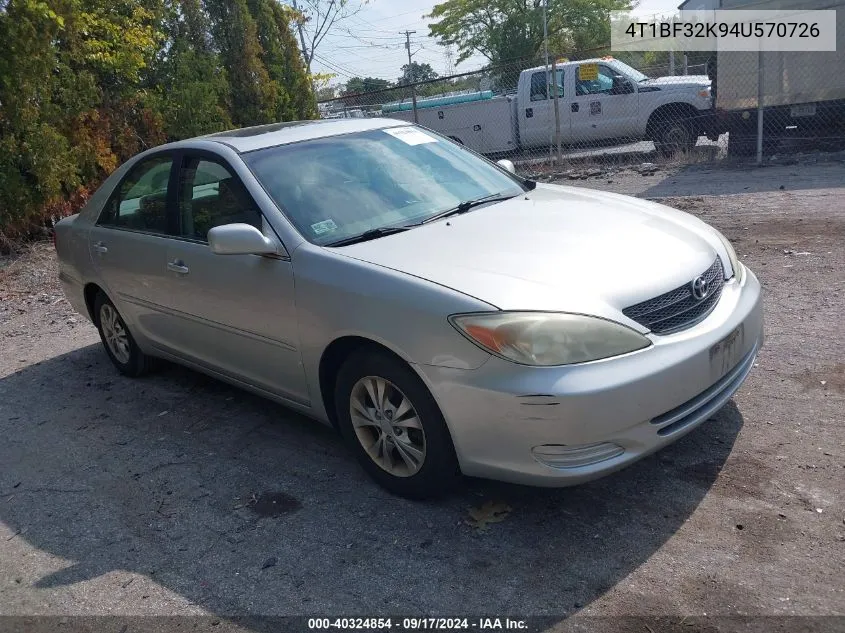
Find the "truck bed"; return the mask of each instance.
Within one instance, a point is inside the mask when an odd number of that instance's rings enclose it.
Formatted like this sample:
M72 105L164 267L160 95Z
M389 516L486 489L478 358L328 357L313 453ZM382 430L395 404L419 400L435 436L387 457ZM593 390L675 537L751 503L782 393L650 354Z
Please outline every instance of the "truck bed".
M418 108L418 123L423 126L453 139L471 149L483 154L495 154L515 151L519 148L514 97L504 95L489 99L439 106ZM383 116L413 122L413 110L387 113Z

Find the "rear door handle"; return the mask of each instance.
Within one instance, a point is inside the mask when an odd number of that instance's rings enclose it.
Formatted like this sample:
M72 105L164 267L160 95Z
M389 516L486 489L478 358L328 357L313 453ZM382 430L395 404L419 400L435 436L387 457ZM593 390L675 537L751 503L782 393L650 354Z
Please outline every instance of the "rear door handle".
M189 274L189 269L182 261L177 259L172 262L168 262L167 267L169 271L181 274Z
M102 241L98 241L98 242L94 244L93 249L97 252L101 254L104 254L108 252L108 248L106 246Z
M533 116L533 108L526 108L525 110L525 114L526 118L532 118Z

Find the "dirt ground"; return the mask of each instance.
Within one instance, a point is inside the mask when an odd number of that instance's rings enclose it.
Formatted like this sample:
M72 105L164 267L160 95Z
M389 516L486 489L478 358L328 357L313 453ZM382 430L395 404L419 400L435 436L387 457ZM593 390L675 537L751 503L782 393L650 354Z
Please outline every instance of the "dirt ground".
M724 232L764 286L767 339L752 373L736 397L704 426L661 452L605 480L563 490L530 489L469 479L446 500L419 504L389 496L368 480L333 432L275 405L188 370L170 366L142 381L120 377L102 352L95 329L61 298L52 248L43 243L0 269L0 615L246 615L520 614L549 616L563 627L593 615L728 616L845 616L845 232L845 164L837 161L800 162L763 168L700 166L661 169L648 176L631 169L562 182L656 198L697 215ZM488 502L510 507L503 520L480 530L468 523L468 511ZM845 618L821 620L817 630L843 630Z

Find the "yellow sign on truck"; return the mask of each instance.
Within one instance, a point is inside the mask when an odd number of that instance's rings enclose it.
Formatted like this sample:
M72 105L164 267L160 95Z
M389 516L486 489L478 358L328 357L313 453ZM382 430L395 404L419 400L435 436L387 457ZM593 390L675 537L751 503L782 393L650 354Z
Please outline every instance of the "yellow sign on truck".
M583 81L596 81L598 78L598 64L594 63L579 64L578 71L578 80Z

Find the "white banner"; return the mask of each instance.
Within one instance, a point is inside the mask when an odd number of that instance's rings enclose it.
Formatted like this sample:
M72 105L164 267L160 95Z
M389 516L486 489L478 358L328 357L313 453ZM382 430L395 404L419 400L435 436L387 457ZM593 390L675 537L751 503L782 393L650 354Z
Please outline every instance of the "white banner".
M647 17L631 15L628 11L611 13L611 47L614 52L633 51L836 51L836 10L697 10Z

